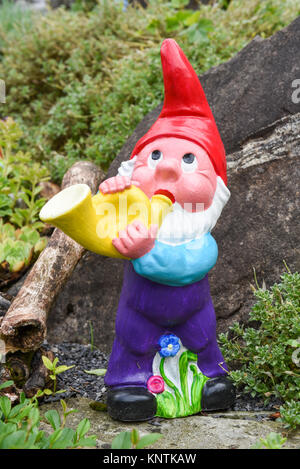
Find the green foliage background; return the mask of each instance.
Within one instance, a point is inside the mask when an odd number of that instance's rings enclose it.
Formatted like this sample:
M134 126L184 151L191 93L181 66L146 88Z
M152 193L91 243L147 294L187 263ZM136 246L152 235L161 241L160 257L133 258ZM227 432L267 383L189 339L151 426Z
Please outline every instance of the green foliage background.
M272 397L278 398L285 403L280 409L281 417L286 426L293 429L300 424L300 370L299 366L300 334L300 274L288 271L281 276L281 282L274 285L268 290L264 287L253 290L257 300L249 315L250 323L247 327L236 322L228 332L219 336L219 340L224 357L231 368L230 376L235 384L246 393L250 393L253 397L257 395L262 396L267 401Z
M46 200L39 195L42 189L41 183L48 180L48 171L44 166L33 160L31 152L21 152L19 143L22 136L22 131L14 120L8 117L4 120L0 120L0 289L6 286L21 276L25 271L36 259L47 243L47 239L40 236L39 231L44 228L44 224L39 221L39 213Z
M247 0L232 0L227 9L223 0L212 5L204 6L197 12L183 10L186 0L149 0L149 6L146 10L130 7L123 13L121 3L105 0L99 0L97 6L89 12L86 3L77 2L73 11L55 10L43 16L30 15L30 22L20 18L13 27L0 19L0 41L2 59L0 63L0 78L5 80L7 87L7 103L0 108L3 115L11 115L20 123L24 132L23 146L30 150L35 159L45 163L50 168L53 181L60 181L66 169L78 159L86 158L94 161L106 169L141 119L163 99L163 87L159 51L162 40L167 37L174 37L183 49L198 73L227 60L258 34L265 38L288 24L300 13L300 0Z

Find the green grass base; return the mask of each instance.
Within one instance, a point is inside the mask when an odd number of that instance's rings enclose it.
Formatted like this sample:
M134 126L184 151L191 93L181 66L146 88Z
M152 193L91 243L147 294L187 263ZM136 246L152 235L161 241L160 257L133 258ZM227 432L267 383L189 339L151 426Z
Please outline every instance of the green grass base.
M201 410L201 404L202 390L205 383L209 378L201 373L195 363L197 360L197 355L187 349L181 356L179 362L181 392L171 380L167 378L164 368L165 358L162 358L160 364L160 373L164 380L164 381L173 392L165 391L156 395L157 405L157 417L172 418L183 417L199 413ZM188 371L191 370L193 374L193 380L190 390L188 384Z

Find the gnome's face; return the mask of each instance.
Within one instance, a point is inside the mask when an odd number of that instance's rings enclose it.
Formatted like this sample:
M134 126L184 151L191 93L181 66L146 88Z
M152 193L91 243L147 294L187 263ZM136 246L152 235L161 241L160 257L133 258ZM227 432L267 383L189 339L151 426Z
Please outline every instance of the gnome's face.
M206 151L200 146L188 140L175 137L164 137L159 138L148 144L141 150L137 156L132 175L132 180L139 182L141 188L150 198L155 194L161 193L170 197L172 201L180 204L180 206L189 212L196 212L206 210L211 206L216 191L217 183L217 176L213 165Z

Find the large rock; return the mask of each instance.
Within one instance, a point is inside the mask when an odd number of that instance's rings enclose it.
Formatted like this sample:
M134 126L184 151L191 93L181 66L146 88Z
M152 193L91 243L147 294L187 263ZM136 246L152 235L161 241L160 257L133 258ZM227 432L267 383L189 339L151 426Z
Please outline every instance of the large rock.
M279 280L280 273L284 270L283 259L292 270L299 269L299 255L296 251L299 229L299 162L300 106L292 96L296 79L300 79L300 17L288 27L266 40L256 38L231 60L205 73L201 78L209 102L212 107L228 154L229 182L232 197L224 211L214 233L219 245L220 257L210 276L213 299L215 304L220 330L224 330L233 320L245 320L253 297L250 286L253 281L253 267L261 284L263 278L267 285ZM58 299L51 312L48 323L50 341L78 341L87 344L90 340L89 320L93 326L95 344L101 346L102 351L109 351L114 337L114 320L122 279L122 261L108 259L88 252L80 262ZM147 131L158 115L160 109L155 109L140 123L111 166L108 176L114 175L121 162L128 158L135 143Z
M48 341L58 343L65 341L69 341L87 344L94 340L94 344L101 347L101 351L106 353L110 352L114 336L114 323L122 281L123 273L122 260L106 258L88 251L81 260L57 300L49 315L48 324Z
M253 297L250 288L250 283L254 284L254 268L260 285L265 281L267 287L280 280L280 274L285 270L284 261L292 271L300 271L300 257L299 240L300 224L299 207L300 153L300 113L288 116L276 122L273 128L269 127L267 136L249 140L240 151L228 156L229 184L232 196L224 210L214 232L219 247L220 255L217 265L211 272L211 289L218 318L219 329L224 331L233 320L246 320Z

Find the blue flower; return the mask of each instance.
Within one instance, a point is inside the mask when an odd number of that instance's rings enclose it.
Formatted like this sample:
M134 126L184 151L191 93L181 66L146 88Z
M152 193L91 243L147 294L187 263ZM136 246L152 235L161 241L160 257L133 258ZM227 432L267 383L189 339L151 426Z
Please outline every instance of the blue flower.
M167 357L176 355L180 348L179 338L176 335L172 334L167 334L162 336L161 336L158 342L161 348L160 352L159 352L162 357Z

